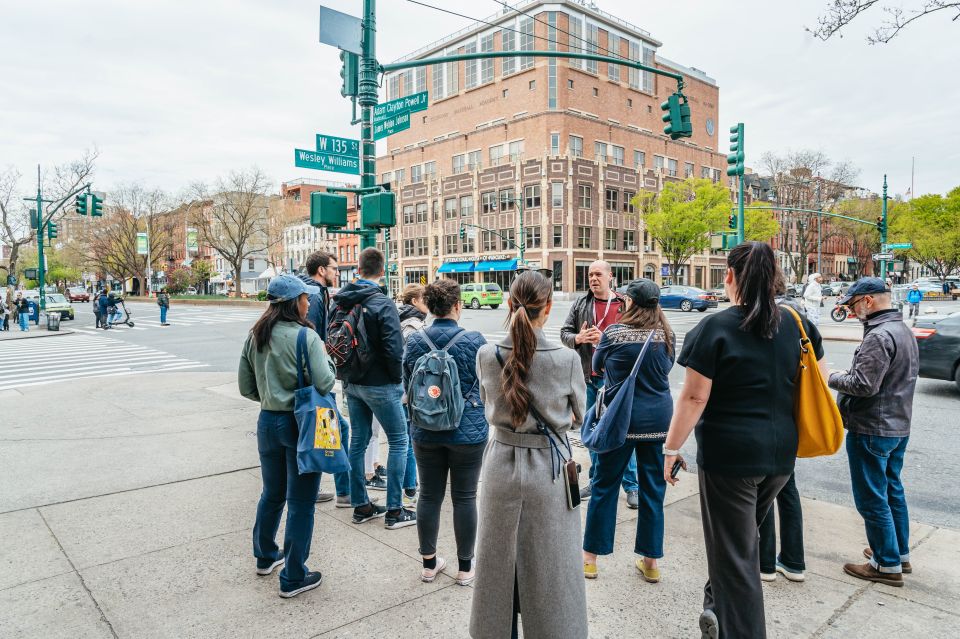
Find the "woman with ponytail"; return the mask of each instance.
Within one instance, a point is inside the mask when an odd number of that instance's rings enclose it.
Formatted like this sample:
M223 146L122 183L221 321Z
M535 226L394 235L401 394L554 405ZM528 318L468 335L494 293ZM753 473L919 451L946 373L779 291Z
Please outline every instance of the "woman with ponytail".
M587 637L587 615L584 582L581 576L581 524L579 509L568 509L566 484L560 474L563 460L570 458L566 432L581 422L585 408L586 388L578 354L546 339L542 331L552 307L552 280L530 270L517 276L509 290L509 334L501 343L482 346L477 355L477 371L490 434L482 469L476 577L469 634L476 639L518 637L518 612L526 639L565 637L571 639Z
M794 472L798 442L797 429L793 413L795 384L801 357L801 335L793 314L775 303L782 277L769 244L748 241L730 251L724 284L732 306L705 319L686 335L677 363L686 368L684 383L678 395L663 451L663 475L670 485L679 481L670 472L689 433L696 428L699 494L708 568L700 626L703 637L737 639L765 639L766 631L759 554L758 527L768 515L771 504ZM821 337L815 325L803 317L804 330L825 374Z

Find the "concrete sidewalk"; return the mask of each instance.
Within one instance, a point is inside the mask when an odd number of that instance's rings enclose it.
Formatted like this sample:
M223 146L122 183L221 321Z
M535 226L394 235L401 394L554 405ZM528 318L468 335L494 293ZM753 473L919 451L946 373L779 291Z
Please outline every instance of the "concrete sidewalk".
M0 533L6 541L0 552L0 637L460 637L466 637L472 589L455 585L449 571L432 584L420 583L416 528L388 531L375 521L357 527L350 522L351 510L318 504L310 565L324 573L323 586L289 601L277 598L277 577L256 577L251 552L251 533L260 484L255 434L258 405L238 397L232 373L170 373L78 381L59 389L53 403L47 386L0 392ZM801 585L780 580L764 586L770 637L954 637L960 618L960 533L916 523L912 530L914 572L900 589L861 582L842 574L842 562L859 560L865 542L861 519L852 509L812 500L804 500L807 581ZM695 477L684 473L679 487L667 489L666 542L662 584L643 583L633 565L632 544L637 517L621 501L615 554L600 559L600 578L587 584L591 637L698 637L697 621L706 571ZM449 560L456 557L449 503L446 504L438 550ZM575 455L586 464L586 451L577 447Z
M73 334L75 331L65 327L63 322L61 322L59 331L48 331L45 322L35 326L31 321L28 331L24 332L20 330L19 325L12 325L9 331L0 331L0 342L4 341L8 341Z

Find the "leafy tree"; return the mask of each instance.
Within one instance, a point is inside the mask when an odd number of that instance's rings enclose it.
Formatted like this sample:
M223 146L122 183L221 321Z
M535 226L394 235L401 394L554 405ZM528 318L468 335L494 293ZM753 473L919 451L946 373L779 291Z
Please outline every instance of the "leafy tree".
M684 266L692 256L710 248L710 234L719 232L725 228L731 207L730 193L726 187L706 179L689 178L681 182L667 182L659 194L643 191L634 198L635 208L651 238L660 245L663 254L669 261L672 278L676 278L680 267Z
M945 0L915 0L912 7L905 8L901 3L893 4L882 4L877 0L832 0L824 14L819 17L817 29L806 29L816 37L825 41L834 35L842 36L841 30L861 14L871 9L876 5L880 5L886 18L867 38L869 44L887 43L912 22L931 14L946 10L953 15L952 20L956 21L960 16L960 2Z
M911 200L904 211L892 220L890 230L893 242L910 242L914 246L905 253L909 258L926 266L943 281L948 276L960 269L960 186L947 193L946 197L936 194L925 195Z
M194 276L190 268L186 267L179 267L167 273L167 293L176 294L184 293L194 280Z
M872 263L872 254L881 252L880 234L877 230L875 222L882 212L882 201L880 198L852 199L838 203L835 213L864 220L866 224L837 218L831 222L838 235L847 242L850 256L854 259L852 276L858 278L877 271L869 267ZM894 220L902 207L897 202L890 200L888 204L888 220Z
M215 272L213 266L209 261L202 259L198 259L193 261L191 265L192 277L192 284L202 291L206 291L206 285L213 276Z
M780 225L776 218L775 212L770 204L762 202L755 202L750 206L755 207L762 207L761 209L753 208L744 211L744 238L748 241L753 241L768 242L780 232Z

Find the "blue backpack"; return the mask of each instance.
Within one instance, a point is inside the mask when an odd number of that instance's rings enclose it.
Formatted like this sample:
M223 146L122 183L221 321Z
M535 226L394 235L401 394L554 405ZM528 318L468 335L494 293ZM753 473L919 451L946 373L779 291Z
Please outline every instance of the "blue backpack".
M431 350L418 358L414 366L406 391L411 424L424 430L441 432L456 430L464 411L465 401L462 394L457 364L454 357L447 351L468 331L458 332L442 349L438 349L423 330L418 331Z

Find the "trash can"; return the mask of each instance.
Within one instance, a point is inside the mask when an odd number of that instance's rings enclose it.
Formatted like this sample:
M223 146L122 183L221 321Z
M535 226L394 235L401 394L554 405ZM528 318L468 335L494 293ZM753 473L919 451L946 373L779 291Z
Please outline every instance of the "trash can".
M51 312L47 314L47 331L60 331L60 312Z

